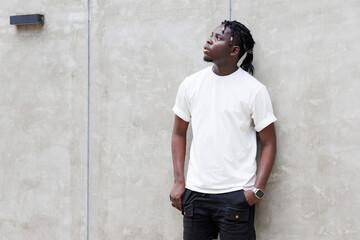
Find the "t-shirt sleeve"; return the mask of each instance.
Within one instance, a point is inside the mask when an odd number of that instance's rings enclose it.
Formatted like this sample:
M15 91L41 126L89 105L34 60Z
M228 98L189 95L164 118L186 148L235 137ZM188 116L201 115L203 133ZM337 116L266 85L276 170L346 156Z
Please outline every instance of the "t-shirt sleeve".
M191 119L190 106L189 96L187 94L186 87L186 83L184 80L179 87L176 98L174 107L172 109L175 114L182 119L187 122L190 122Z
M254 127L257 132L259 132L269 125L277 120L274 114L273 115L273 110L270 97L268 92L265 86L257 93L257 94L252 105L251 112L252 118L254 122L255 127Z

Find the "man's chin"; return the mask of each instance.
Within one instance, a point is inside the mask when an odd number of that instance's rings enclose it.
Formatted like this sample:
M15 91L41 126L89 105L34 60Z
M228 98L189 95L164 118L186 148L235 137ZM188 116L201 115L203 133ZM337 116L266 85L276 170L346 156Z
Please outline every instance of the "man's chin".
M214 60L204 57L203 56L203 60L206 62L212 62Z

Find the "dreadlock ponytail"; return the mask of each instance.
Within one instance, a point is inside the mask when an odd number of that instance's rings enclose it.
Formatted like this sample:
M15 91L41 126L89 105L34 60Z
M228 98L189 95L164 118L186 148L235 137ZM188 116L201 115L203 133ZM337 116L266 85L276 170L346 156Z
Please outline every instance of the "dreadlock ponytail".
M253 58L253 54L252 50L250 51L251 50L247 51L245 59L243 61L240 66L243 70L247 71L249 74L253 75L254 71L254 66L252 64Z
M228 21L226 20L221 23L224 25L223 31L228 27L230 28L231 32L231 45L236 45L240 47L239 59L239 61L246 52L246 54L245 58L243 61L240 66L243 70L248 72L249 74L253 75L254 71L254 66L252 65L253 57L253 49L255 42L253 39L249 29L247 27L240 23L236 21Z

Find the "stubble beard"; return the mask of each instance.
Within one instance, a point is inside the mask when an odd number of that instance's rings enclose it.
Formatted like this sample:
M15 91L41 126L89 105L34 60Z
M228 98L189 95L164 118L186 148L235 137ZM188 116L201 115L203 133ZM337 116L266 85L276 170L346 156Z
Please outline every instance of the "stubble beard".
M206 62L213 62L213 60L205 57L204 55L203 60Z

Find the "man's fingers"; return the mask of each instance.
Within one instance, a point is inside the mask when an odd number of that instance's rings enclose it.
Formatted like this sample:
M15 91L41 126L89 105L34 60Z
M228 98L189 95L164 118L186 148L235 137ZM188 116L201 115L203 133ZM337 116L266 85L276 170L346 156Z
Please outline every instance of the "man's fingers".
M176 208L181 211L182 209L181 199L179 199L171 198L171 202L172 206Z
M185 186L184 185L174 184L174 185L171 191L169 196L172 206L176 208L181 211L182 209L182 196L184 192L185 188Z
M182 210L182 206L181 199L180 199L178 200L177 201L177 209L181 211Z

